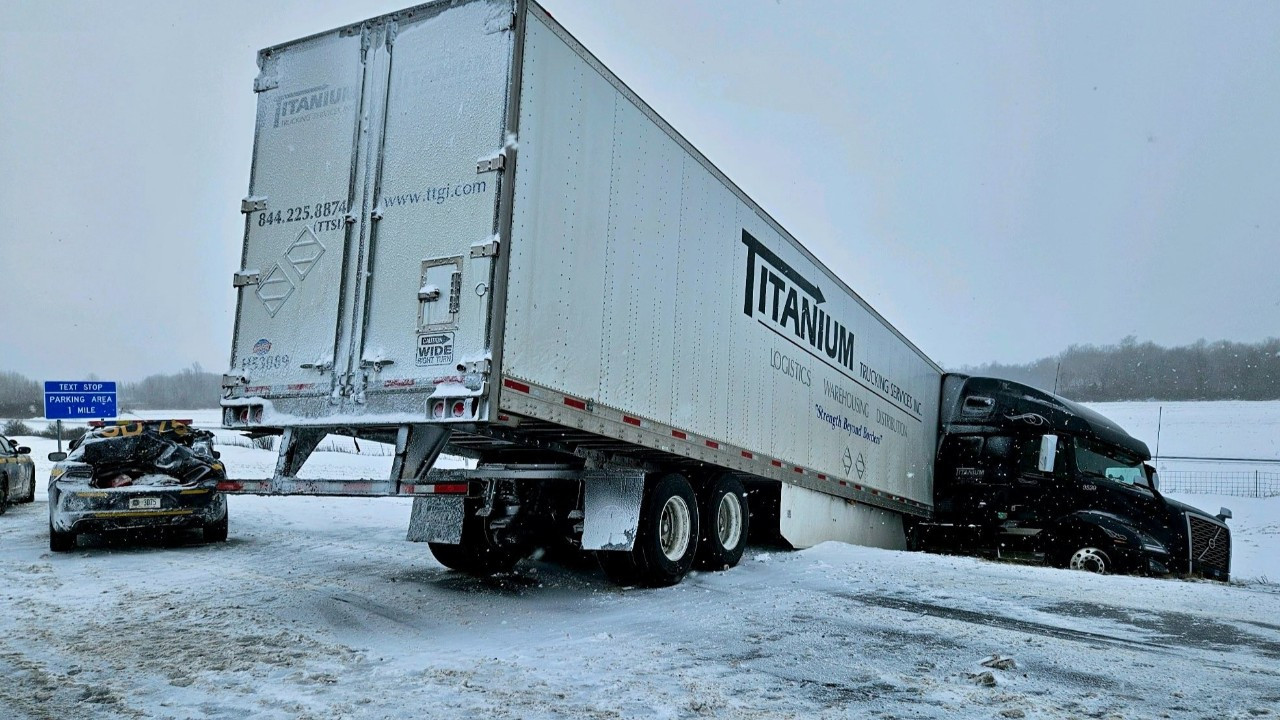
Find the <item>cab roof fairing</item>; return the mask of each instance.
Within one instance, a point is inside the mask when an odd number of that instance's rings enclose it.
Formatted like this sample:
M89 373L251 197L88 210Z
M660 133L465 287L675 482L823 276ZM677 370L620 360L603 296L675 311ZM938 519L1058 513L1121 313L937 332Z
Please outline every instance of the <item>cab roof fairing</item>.
M1130 435L1115 422L1095 411L1060 396L1013 381L987 377L973 377L961 374L947 374L944 378L940 420L944 429L956 431L961 426L1001 430L1005 429L1051 431L1095 439L1135 454L1145 461L1151 459L1149 448L1144 442ZM996 404L991 412L980 416L965 416L963 405L965 398L976 395L992 398ZM1038 415L1046 421L1045 425L1029 424L1027 416Z

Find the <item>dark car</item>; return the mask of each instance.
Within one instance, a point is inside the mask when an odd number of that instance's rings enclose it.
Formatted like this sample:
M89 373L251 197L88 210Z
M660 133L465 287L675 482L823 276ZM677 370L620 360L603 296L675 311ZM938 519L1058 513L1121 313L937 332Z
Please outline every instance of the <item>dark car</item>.
M28 503L33 501L35 493L34 464L29 456L30 448L18 445L12 440L0 435L0 515L4 512L9 503Z
M206 542L222 542L227 538L228 520L226 497L217 490L219 482L225 480L225 469L213 448L213 433L193 428L187 421L163 420L99 424L71 445L69 454L51 453L49 457L56 462L49 479L50 549L56 552L74 550L79 534L135 530L200 529Z

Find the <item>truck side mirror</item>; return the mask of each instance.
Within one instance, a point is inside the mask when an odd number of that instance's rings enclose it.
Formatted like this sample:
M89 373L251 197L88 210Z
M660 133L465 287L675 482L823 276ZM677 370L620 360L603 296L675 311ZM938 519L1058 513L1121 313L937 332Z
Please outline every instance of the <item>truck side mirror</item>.
M1054 469L1059 437L1057 435L1047 434L1040 438L1041 440L1037 468L1041 472L1048 473L1052 473Z
M67 453L63 452L52 452L48 454L48 460L55 462L61 462L67 458Z
M1228 508L1224 507L1220 507L1220 511L1217 515L1218 519L1224 521L1233 517L1232 511Z

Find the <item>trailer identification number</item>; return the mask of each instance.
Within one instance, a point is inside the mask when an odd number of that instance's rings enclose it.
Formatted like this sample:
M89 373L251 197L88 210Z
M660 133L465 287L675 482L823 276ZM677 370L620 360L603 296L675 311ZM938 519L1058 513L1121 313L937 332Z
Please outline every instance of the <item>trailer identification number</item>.
M422 366L451 365L454 361L454 333L436 333L434 334L419 334L418 339L416 366Z

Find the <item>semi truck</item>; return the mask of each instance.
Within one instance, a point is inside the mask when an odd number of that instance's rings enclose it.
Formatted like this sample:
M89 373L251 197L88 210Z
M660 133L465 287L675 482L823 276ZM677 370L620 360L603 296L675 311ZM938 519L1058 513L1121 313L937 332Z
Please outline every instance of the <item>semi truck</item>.
M802 549L829 539L897 549L935 535L935 466L942 430L944 372L817 258L532 0L435 1L260 51L254 88L258 101L249 194L240 203L245 222L230 370L223 378L224 426L281 438L275 472L269 480L226 480L227 493L413 496L409 540L427 542L436 558L450 568L481 574L507 569L534 548L560 545L594 553L614 581L650 585L675 584L692 568L723 569L737 564L748 538L772 538ZM299 478L307 457L328 433L393 444L392 472L386 478ZM472 459L467 468L435 467L442 452Z

